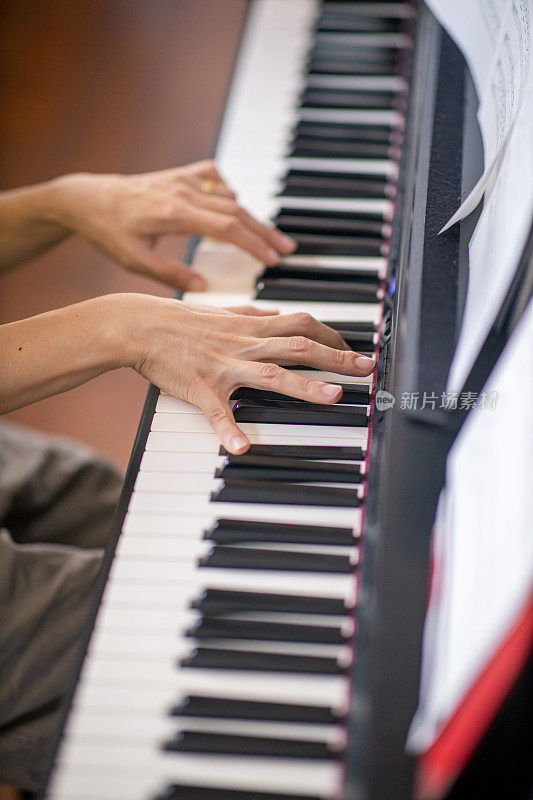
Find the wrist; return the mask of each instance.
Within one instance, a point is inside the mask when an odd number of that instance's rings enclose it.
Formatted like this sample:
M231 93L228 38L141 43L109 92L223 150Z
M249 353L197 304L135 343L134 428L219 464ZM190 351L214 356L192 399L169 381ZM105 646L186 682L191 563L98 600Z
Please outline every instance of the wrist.
M146 359L146 326L149 318L148 307L155 298L148 295L129 293L119 293L97 298L103 310L104 318L104 341L113 361L113 368L126 367L136 368Z
M37 203L41 219L51 224L62 227L67 232L74 232L77 226L76 222L79 216L77 211L79 194L83 192L84 184L91 179L90 175L83 173L71 173L51 180L39 186L40 191L37 199Z

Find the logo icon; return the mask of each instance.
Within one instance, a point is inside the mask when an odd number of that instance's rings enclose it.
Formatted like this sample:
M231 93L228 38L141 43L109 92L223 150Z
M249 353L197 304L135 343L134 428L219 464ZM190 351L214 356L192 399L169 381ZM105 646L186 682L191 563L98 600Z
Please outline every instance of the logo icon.
M375 403L376 407L379 411L384 411L389 409L393 407L395 403L395 396L384 390L378 390L376 393Z

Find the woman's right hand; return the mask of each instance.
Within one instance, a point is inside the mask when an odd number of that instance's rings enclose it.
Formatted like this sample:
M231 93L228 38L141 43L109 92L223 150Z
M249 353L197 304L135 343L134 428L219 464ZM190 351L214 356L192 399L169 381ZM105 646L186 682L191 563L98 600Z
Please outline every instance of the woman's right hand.
M249 441L234 420L228 399L237 387L245 386L277 392L314 403L333 404L341 398L341 386L303 378L282 367L300 364L341 374L360 377L369 375L374 368L374 361L351 350L338 333L305 313L281 315L251 315L249 308L240 313L202 306L189 306L181 301L142 295L121 295L126 301L128 335L134 346L129 365L164 392L198 406L204 413L226 449L233 454L245 453L249 446Z

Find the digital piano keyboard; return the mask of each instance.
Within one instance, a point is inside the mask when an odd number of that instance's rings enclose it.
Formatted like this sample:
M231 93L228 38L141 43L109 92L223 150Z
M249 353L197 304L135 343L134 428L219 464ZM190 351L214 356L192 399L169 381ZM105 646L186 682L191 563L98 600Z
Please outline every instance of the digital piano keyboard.
M297 238L298 250L269 269L229 245L207 240L194 243L193 264L210 279L209 293L185 295L185 300L221 306L253 302L285 312L306 311L339 330L355 350L380 357L376 374L365 380L305 369L305 377L343 383L344 395L336 407L319 407L243 387L235 395L233 411L253 445L245 456L227 456L200 410L150 387L75 680L65 706L65 720L53 748L44 796L50 800L389 800L411 797L415 768L403 745L417 699L422 626L427 589L428 541L445 456L428 425L400 407L401 391L442 390L452 353L462 293L462 228L434 236L453 211L479 157L475 134L465 135L475 104L460 54L425 7L405 2L330 2L326 0L254 0L250 6L216 151L217 165L246 208Z

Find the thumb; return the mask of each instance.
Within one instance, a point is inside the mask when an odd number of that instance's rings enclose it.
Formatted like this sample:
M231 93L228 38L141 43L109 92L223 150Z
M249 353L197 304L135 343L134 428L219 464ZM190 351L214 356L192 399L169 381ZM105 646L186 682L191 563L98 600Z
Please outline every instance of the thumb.
M203 276L179 260L161 256L139 244L131 249L126 265L134 272L149 276L180 291L204 291L207 287L207 281Z

